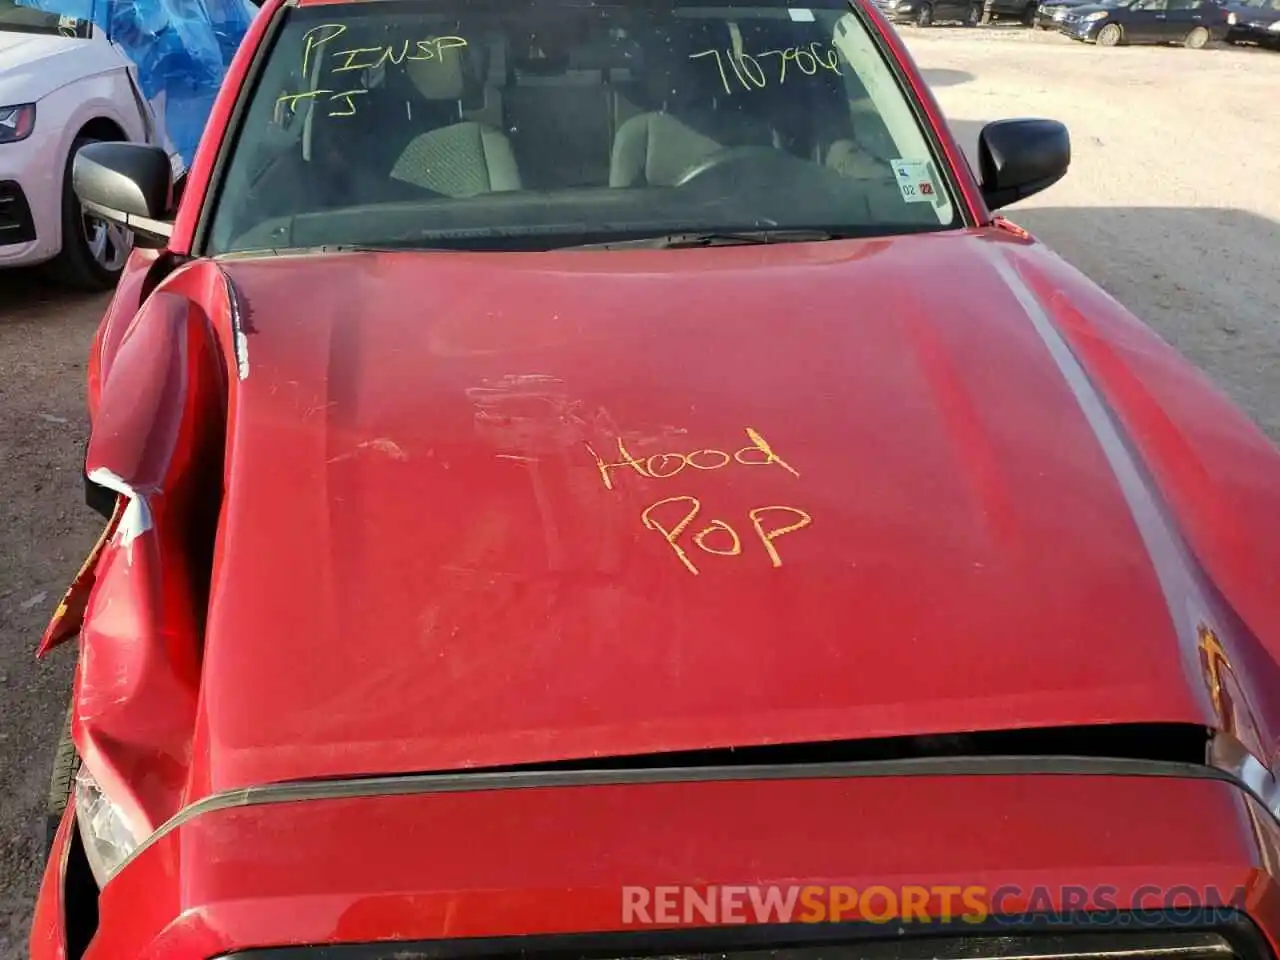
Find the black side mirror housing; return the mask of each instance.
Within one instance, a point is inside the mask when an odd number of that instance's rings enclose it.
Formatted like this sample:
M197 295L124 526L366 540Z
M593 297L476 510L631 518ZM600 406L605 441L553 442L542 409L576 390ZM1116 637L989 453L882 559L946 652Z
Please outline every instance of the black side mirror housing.
M72 187L82 206L89 212L152 240L165 241L171 236L174 205L173 172L169 155L160 147L135 143L97 142L84 145L75 156L72 169Z
M1066 127L1061 122L1045 119L1006 119L986 124L979 135L978 152L982 194L989 209L998 209L1042 191L1062 178L1069 167L1071 156L1070 138Z

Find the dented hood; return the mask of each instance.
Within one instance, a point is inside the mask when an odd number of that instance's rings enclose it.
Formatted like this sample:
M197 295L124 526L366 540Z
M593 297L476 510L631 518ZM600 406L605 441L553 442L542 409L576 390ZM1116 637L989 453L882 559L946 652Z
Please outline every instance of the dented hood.
M1196 658L1158 570L1182 559L1153 556L1107 438L1087 414L1012 266L1012 243L973 233L879 241L626 253L333 255L224 262L247 346L239 381L233 374L224 511L204 660L201 722L212 790L295 778L418 771L750 744L1126 721L1213 722Z

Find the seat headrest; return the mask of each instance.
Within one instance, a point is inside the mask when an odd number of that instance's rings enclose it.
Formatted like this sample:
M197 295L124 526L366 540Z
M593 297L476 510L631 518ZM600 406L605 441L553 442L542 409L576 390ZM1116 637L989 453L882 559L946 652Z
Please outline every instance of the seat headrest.
M445 47L439 50L439 56L424 60L406 60L405 64L407 75L414 87L423 98L430 101L456 101L462 99L466 90L465 62L467 47Z

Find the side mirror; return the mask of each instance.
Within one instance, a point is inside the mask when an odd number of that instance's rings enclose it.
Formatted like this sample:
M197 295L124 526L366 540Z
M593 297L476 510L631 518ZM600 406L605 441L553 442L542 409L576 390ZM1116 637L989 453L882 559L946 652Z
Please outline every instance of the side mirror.
M88 143L78 151L73 161L72 176L73 190L86 211L152 240L167 241L171 234L174 202L173 172L169 155L160 147L132 143L110 142Z
M978 149L982 193L989 209L998 209L1042 191L1062 178L1067 171L1071 157L1070 136L1063 123L1046 119L1010 119L987 123L980 133Z

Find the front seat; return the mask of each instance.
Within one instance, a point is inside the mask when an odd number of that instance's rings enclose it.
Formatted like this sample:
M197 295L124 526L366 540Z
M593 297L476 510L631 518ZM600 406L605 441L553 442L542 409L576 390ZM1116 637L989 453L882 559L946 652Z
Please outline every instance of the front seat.
M523 187L510 141L500 130L487 124L460 119L462 102L467 93L465 50L448 49L439 57L428 60L406 60L404 65L408 78L428 109L442 114L445 124L414 137L399 155L391 171L392 179L430 190L448 197L463 198L491 192L519 190Z
M745 110L747 97L717 97L718 76L707 60L691 61L686 52L668 48L647 57L646 81L652 102L659 108L630 118L617 129L611 154L610 187L626 187L639 185L672 186L695 164L730 146L776 146L773 128ZM706 48L716 47L706 30Z

